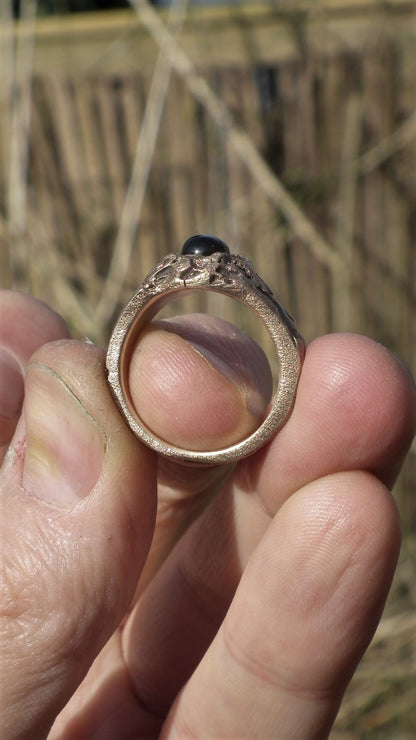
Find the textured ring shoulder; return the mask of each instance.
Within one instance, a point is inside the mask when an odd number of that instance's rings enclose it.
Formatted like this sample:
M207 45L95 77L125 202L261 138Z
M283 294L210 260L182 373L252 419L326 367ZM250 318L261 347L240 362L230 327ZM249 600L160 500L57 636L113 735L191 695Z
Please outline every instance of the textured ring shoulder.
M134 434L158 453L184 462L213 464L233 461L248 455L266 443L283 425L289 416L295 399L296 390L304 355L304 343L291 317L274 297L270 289L259 276L249 260L241 256L220 252L211 254L170 254L152 269L123 311L113 330L107 353L107 376L110 389L121 412ZM266 327L272 339L276 351L278 366L278 377L277 388L268 414L258 428L246 438L226 448L201 452L176 447L156 435L144 424L134 406L128 384L128 371L133 351L142 330L169 301L186 293L201 290L217 292L244 303L254 311Z

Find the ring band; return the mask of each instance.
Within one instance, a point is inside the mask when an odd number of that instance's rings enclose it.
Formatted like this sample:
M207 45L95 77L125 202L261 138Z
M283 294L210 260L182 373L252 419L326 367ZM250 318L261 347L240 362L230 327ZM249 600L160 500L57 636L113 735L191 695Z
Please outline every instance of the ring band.
M185 462L214 464L235 461L252 453L267 442L286 423L292 409L304 355L304 343L291 317L273 296L272 291L257 274L251 262L242 256L229 253L225 244L213 237L214 242L220 242L222 251L185 253L168 255L151 270L138 290L124 309L111 334L106 361L107 380L114 398L125 420L135 435L147 445L162 455ZM267 416L256 430L246 438L222 449L205 451L187 450L173 445L152 432L141 419L131 397L128 381L131 357L141 331L166 304L175 298L200 290L207 290L228 296L245 304L253 310L267 328L276 350L279 369L277 387Z

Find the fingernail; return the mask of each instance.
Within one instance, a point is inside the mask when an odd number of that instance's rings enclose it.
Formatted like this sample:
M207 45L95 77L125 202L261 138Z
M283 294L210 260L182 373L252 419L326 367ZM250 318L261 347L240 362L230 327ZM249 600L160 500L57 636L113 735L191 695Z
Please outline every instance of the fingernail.
M11 354L5 348L0 348L0 415L10 419L15 418L20 412L22 407L24 392L24 379L19 364Z
M194 350L203 357L213 366L219 370L224 376L230 380L239 392L243 403L247 411L255 418L259 418L263 416L267 402L267 397L263 391L263 386L256 387L254 377L250 377L247 366L243 366L234 361L234 357L228 355L227 359L208 348L193 341L188 341Z
M91 492L101 473L105 452L106 438L102 429L67 384L54 370L38 363L34 363L28 367L26 382L26 393L24 405L24 412L26 427L26 446L23 479L24 490L41 499L65 506L76 504Z
M201 356L205 358L208 362L216 368L236 386L241 385L240 378L235 367L230 361L226 361L222 356L206 346L193 341L188 340L188 342L193 349Z
M229 379L238 390L247 411L255 418L261 419L272 394L273 382L269 363L261 347L254 342L249 336L232 324L206 314L183 316L158 322L160 327L168 331L174 331L187 340L194 350L220 371L222 375Z

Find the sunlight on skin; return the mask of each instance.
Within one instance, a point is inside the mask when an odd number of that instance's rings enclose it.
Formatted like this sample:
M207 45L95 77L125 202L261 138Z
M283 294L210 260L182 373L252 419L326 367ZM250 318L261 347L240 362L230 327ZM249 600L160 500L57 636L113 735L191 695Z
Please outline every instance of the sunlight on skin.
M2 686L4 729L6 738L44 737L59 713L49 740L91 737L105 729L121 740L141 733L151 737L183 737L185 733L203 737L323 737L328 732L350 677L377 624L389 587L400 542L397 512L386 487L391 485L414 435L416 412L415 392L407 373L386 350L361 336L335 335L317 340L308 348L293 414L276 438L265 448L230 471L162 463L158 495L162 533L153 532L156 513L156 457L134 438L115 409L105 382L103 352L90 344L65 340L43 346L27 364L35 347L26 347L19 325L32 343L31 322L44 327L38 334L38 344L67 335L60 319L28 297L7 295L2 306L16 320L12 351L27 378L23 416L1 470L2 503L6 514L3 541L6 580L2 583L4 651ZM159 330L148 333L148 355L155 389L165 372L161 347L178 334ZM179 336L184 363L197 363L202 396L219 372ZM222 408L213 407L219 433L229 431L228 403L235 409L235 391L228 376L224 385ZM180 401L188 417L188 446L200 425L200 410L184 392ZM189 381L181 365L175 365L176 387ZM147 589L137 588L145 561L148 575ZM55 482L41 460L54 458ZM150 370L142 358L141 375L144 380ZM237 374L237 392L248 381ZM10 337L3 336L2 347L9 351ZM34 451L37 474L30 474Z

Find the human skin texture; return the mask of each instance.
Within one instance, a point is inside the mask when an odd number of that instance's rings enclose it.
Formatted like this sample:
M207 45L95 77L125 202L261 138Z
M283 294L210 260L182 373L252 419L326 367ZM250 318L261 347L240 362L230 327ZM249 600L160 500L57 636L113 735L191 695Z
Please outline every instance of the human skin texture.
M0 294L0 440L4 457L0 473L2 562L0 591L1 647L1 737L61 740L151 738L323 738L328 735L346 687L378 624L393 576L400 545L400 523L391 490L414 435L416 420L415 389L407 370L385 348L367 338L347 333L321 337L308 346L293 411L285 426L266 447L232 467L191 467L159 459L135 438L120 417L105 383L105 352L89 343L72 340L62 319L34 298L5 291ZM153 327L132 356L131 379L134 399L151 424L162 427L169 440L196 449L219 438L223 445L255 426L270 398L270 375L262 355L248 337L230 344L227 324L208 317L190 316ZM197 377L197 397L188 390Z

